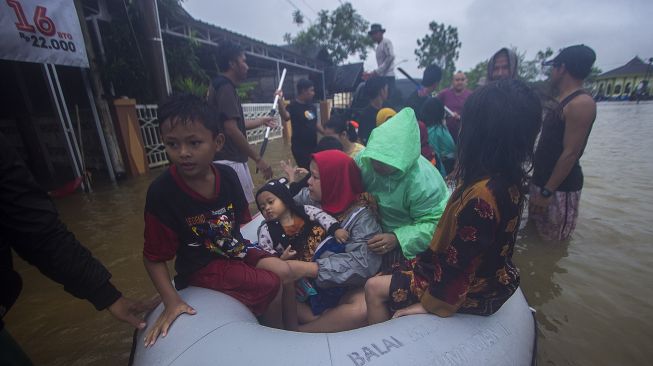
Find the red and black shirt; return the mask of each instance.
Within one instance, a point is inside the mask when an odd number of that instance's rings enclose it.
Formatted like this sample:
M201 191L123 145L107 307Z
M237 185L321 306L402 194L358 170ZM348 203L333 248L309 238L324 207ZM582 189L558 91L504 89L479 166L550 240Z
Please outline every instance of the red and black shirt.
M235 172L229 167L215 163L212 167L215 175L215 198L207 199L190 188L177 173L175 166L171 167L154 181L150 186L147 195L145 208L144 257L151 261L168 261L176 256L175 268L177 273L175 284L178 289L186 287L189 276L215 259L243 259L249 242L240 233L240 225L249 222L251 218L245 196Z

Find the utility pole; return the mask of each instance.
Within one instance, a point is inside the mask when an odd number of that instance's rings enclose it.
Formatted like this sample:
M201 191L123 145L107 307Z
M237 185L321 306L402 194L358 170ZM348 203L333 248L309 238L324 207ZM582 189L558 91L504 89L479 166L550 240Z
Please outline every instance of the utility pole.
M142 27L146 41L146 57L152 67L152 75L155 85L157 98L160 102L167 98L172 92L165 55L160 26L159 13L158 14L157 0L140 0L138 4L144 20Z

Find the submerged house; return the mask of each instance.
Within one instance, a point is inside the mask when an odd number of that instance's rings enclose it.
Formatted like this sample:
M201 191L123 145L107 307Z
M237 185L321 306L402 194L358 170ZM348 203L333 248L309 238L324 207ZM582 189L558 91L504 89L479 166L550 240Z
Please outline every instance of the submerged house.
M606 72L596 77L592 88L594 97L599 100L622 100L635 99L638 94L646 98L651 97L651 82L653 78L653 68L651 65L653 58L650 58L647 64L637 56L622 66Z

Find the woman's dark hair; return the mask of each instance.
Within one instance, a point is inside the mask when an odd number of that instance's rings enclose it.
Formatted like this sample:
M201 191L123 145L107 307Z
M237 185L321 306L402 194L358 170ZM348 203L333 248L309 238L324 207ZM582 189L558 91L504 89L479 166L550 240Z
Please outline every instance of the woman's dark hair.
M358 136L355 128L344 116L337 114L332 114L330 118L324 127L324 128L328 128L333 130L339 134L346 131L348 139L352 142L356 142L358 140Z
M315 153L327 150L339 150L343 152L344 148L340 140L333 136L323 136L318 142L315 148Z
M216 117L217 113L211 105L204 99L192 94L185 93L171 96L159 106L158 111L159 130L165 124L169 124L169 128L174 128L178 124L184 125L195 122L200 122L215 135L222 133L223 126Z
M432 126L443 123L445 114L444 105L438 98L431 97L426 100L421 107L420 116L422 120L426 126Z
M535 93L523 82L516 80L500 80L482 87L469 96L463 108L457 156L457 165L453 175L463 188L460 192L484 177L502 177L512 184L516 184L520 188L525 182L528 173L532 167L532 161L534 153L534 143L541 127L542 111L540 101Z
M219 45L217 52L218 56L217 59L218 67L221 72L225 72L229 70L231 61L235 61L243 52L242 48L236 44L228 41L226 41Z

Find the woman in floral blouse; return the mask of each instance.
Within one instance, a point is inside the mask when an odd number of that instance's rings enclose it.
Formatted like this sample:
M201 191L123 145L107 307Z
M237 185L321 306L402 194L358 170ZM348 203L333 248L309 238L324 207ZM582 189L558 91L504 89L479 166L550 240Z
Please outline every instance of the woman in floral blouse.
M428 248L409 261L396 265L389 273L371 278L364 287L370 325L390 318L413 314L430 313L445 317L457 312L481 315L494 314L519 286L519 273L512 261L513 251L519 225L523 196L521 190L532 160L534 142L541 126L541 105L535 93L523 83L515 80L506 80L488 84L470 96L464 107L455 175L458 185L451 197Z

